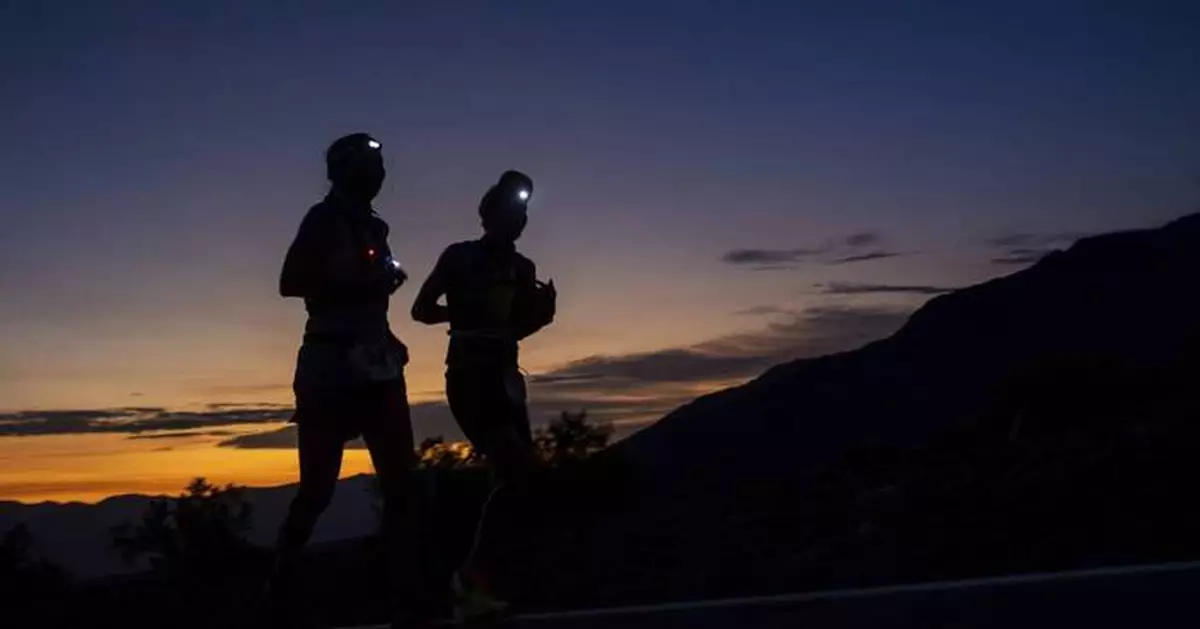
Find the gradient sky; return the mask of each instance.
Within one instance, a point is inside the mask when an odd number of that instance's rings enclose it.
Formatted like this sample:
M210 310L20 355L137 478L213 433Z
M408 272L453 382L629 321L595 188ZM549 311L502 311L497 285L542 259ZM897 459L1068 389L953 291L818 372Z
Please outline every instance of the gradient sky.
M303 315L301 304L276 297L278 267L301 216L325 191L321 151L336 136L365 129L382 139L391 174L377 205L393 228L392 247L418 282L445 244L477 235L477 199L503 169L522 168L538 181L531 225L520 246L560 288L559 322L526 344L523 364L535 377L535 407L541 417L563 407L583 407L632 427L685 399L752 376L773 362L854 346L895 329L906 312L940 290L1007 273L1081 234L1156 224L1195 209L1200 195L1200 6L1193 2L427 2L114 2L0 2L0 388L0 499L93 499L121 491L174 491L192 474L259 485L290 480L296 469L281 427ZM441 397L444 330L417 327L406 316L416 286L409 284L393 300L393 326L413 351L409 380L421 435L449 432ZM347 461L347 474L368 468L359 451Z

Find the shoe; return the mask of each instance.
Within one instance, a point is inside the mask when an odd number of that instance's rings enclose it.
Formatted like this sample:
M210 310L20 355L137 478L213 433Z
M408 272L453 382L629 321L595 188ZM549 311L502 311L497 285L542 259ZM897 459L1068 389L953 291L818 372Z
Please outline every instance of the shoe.
M475 623L487 623L504 619L509 613L509 604L493 596L476 580L466 580L456 573L453 582L455 598L453 609L453 618L455 623L459 625L469 625Z

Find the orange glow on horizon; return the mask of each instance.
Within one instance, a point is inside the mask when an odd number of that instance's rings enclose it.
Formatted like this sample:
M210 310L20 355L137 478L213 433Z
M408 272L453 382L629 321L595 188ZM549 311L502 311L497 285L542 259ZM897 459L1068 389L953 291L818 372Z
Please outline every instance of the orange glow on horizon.
M7 438L0 453L0 499L24 502L59 501L97 502L111 496L132 493L158 495L179 493L189 481L200 475L221 486L227 483L251 486L273 486L294 483L299 479L295 449L246 449L217 447L218 440L210 437L133 440L122 434L17 437ZM370 458L365 450L347 449L342 469L342 477L371 472Z
M135 346L102 343L107 336L95 336L70 359L79 376L67 381L51 375L50 367L9 383L8 411L140 407L162 407L176 411L205 411L212 404L292 404L290 374L298 342L299 313L292 312L294 327L272 324L269 328L239 330L236 335L205 334L141 337ZM109 496L127 494L175 495L198 475L214 483L274 487L299 480L295 448L249 449L218 446L231 435L137 439L121 434L72 434L49 436L0 436L0 500L97 502ZM702 340L716 334L718 321L683 329L663 314L657 325L650 318L618 339L591 333L567 317L523 347L523 365L534 373L545 372L590 355L656 350ZM406 372L410 404L443 401L445 330L394 321L397 332L409 345L413 360ZM636 392L611 392L606 401L659 406L674 405L736 381L656 385ZM341 476L371 472L370 458L366 450L347 449ZM612 423L626 432L658 418L662 414L652 411L643 415L619 417ZM270 431L280 425L262 424L219 428L241 434ZM99 358L118 355L128 358L116 372Z

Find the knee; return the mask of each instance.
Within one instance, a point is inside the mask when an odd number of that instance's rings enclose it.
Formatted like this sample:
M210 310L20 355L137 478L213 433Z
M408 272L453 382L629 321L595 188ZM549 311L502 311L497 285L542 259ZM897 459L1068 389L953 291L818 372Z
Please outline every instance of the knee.
M322 483L317 485L301 486L293 502L293 509L314 518L318 516L328 508L332 500L336 485L328 483Z

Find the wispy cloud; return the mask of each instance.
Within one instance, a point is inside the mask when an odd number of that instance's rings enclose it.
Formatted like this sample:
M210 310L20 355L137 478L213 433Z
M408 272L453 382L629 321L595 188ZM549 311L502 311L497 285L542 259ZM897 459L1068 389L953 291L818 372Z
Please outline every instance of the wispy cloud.
M878 233L869 231L864 231L851 234L847 236L843 239L843 244L848 247L859 248L870 247L880 245L884 240Z
M932 296L951 292L956 289L947 287L927 285L906 285L836 282L825 284L816 284L822 294L829 295L863 295L890 294Z
M1056 245L1064 245L1072 243L1089 235L1084 232L1053 232L1040 234L1026 233L1012 233L993 236L985 239L986 243L995 248L1007 248Z
M199 437L229 437L237 434L236 432L227 430L216 430L214 431L181 431L159 432L144 434L137 434L131 435L127 438L134 440L154 440L181 439Z
M560 368L530 379L534 386L556 391L583 390L619 393L655 385L697 383L743 379L755 376L773 365L792 359L844 351L891 334L907 319L910 310L884 307L825 307L791 312L780 309L776 314L788 314L758 330L719 337L693 346L614 356L593 356L569 363Z
M575 361L553 373L533 377L531 381L533 385L547 385L561 388L572 387L593 388L598 381L613 385L642 386L659 383L692 382L737 377L758 366L761 357L750 355L735 355L709 352L698 346L690 348L676 348L644 353L618 356L594 356Z
M725 263L761 271L796 268L807 264L836 265L864 262L901 256L906 254L891 249L885 246L884 238L876 232L864 231L855 233L814 246L801 247L789 249L765 249L751 248L735 249L727 252L721 257Z
M236 436L220 442L219 446L224 447L248 449L287 449L296 447L296 425L288 425L283 427L257 433ZM361 441L356 439L354 443L346 444L350 448L363 448Z
M998 235L985 239L985 243L993 252L991 260L993 264L1009 266L1021 266L1035 263L1047 254L1070 245L1089 234L1077 232L1057 232L1059 233L1036 234L1022 233Z
M759 305L735 311L733 314L741 316L764 316L787 315L791 315L795 314L795 310L778 306L770 305Z
M1052 249L1037 250L1031 249L1017 249L995 256L991 260L992 263L998 265L1019 266L1031 265L1039 261L1048 254L1054 250Z
M865 253L848 255L827 261L827 264L836 265L863 262L897 257L905 255L899 252L889 251L873 251Z
M290 409L273 406L210 410L200 412L172 411L158 407L132 407L109 409L83 409L36 411L24 411L0 414L0 437L106 433L141 435L147 433L209 429L226 426L278 422L288 419L291 415Z
M777 268L786 268L820 256L823 252L819 250L799 249L782 250L772 249L736 249L728 252L721 258L724 262L735 265L743 265L766 269Z
M245 410L268 410L272 409L283 410L291 409L291 405L278 403L266 403L228 402L218 402L205 405L205 409L209 411L221 412L225 412Z

